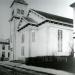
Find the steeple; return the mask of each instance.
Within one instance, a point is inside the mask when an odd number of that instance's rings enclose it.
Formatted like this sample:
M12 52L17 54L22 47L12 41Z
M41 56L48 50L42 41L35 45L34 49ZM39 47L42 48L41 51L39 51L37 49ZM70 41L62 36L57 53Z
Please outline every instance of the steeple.
M15 17L19 17L19 18L23 16L27 16L28 8L28 3L25 2L27 1L21 0L14 0L11 5L10 7L11 9L11 18L15 16Z
M27 1L21 0L14 0L11 5L10 7L12 7L14 3L19 3L24 5L28 5L29 4L25 2Z
M17 55L16 54L18 53L16 53L18 49L16 47L16 42L18 37L17 36L18 32L17 31L18 25L21 18L21 17L25 16L23 17L26 17L28 13L28 4L23 0L14 0L11 5L10 7L11 11L11 15L10 13L11 16L10 19L9 23L10 21L10 35L11 43L10 41L11 45L12 52L11 56L11 59L16 60L17 59Z

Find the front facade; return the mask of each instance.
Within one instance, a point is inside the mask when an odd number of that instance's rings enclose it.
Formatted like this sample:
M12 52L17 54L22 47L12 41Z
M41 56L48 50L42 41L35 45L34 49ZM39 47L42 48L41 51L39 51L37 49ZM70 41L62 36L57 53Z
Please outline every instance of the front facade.
M4 57L4 58L8 60L10 56L10 45L8 40L6 40L0 39L0 59L3 55Z
M23 60L21 59L25 60L25 58L33 57L44 56L70 56L73 51L73 41L72 34L73 32L72 19L70 19L54 15L39 11L34 10L32 9L28 9L28 4L22 0L14 0L14 1L11 6L11 13L12 11L10 22L11 26L10 24L11 32L10 36L11 40L10 42L11 50L11 60Z

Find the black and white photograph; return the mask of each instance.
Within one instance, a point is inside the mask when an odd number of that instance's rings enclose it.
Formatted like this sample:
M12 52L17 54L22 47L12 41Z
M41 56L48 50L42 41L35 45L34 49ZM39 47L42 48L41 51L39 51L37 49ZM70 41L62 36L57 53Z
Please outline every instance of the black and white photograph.
M75 0L0 0L0 75L75 75Z

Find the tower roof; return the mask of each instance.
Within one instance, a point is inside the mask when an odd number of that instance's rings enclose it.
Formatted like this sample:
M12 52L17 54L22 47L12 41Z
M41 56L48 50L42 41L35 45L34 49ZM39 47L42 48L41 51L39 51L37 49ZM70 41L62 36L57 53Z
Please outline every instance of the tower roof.
M14 0L10 7L12 7L14 3L19 3L24 5L28 5L29 4L25 2L27 1L21 0Z

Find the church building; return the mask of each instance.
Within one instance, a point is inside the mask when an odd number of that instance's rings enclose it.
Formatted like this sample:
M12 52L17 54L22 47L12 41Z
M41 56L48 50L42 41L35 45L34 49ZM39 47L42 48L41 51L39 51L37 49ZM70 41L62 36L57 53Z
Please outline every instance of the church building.
M10 44L9 39L1 39L0 37L0 61L3 56L5 61L8 60L9 60L10 56Z
M10 58L11 56L11 60L25 60L26 58L42 56L64 56L66 57L71 55L73 51L73 35L72 37L73 31L73 23L72 19L67 18L51 14L40 11L33 9L29 9L28 4L29 3L27 3L23 0L14 0L10 7L11 11L10 26L10 31L11 29L10 36L10 41L11 53Z

